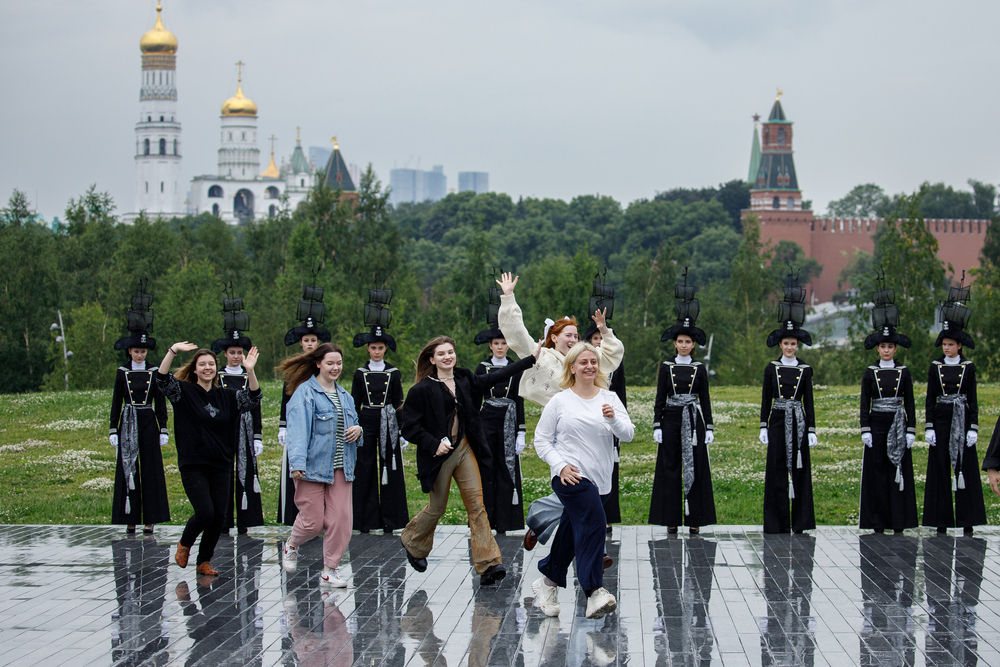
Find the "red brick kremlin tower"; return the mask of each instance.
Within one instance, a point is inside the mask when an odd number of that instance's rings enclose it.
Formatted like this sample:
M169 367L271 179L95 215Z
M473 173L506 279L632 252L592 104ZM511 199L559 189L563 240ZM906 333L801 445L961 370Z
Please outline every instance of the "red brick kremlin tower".
M838 285L838 279L843 269L858 250L870 253L874 250L873 235L883 220L875 218L816 218L811 210L804 210L793 159L792 140L792 122L787 119L781 103L780 90L767 119L763 122L759 140L756 123L760 116L755 116L754 138L748 177L751 199L750 210L743 210L743 218L754 212L760 218L762 242L774 245L781 240L790 240L801 246L806 256L815 258L823 267L821 275L810 286L810 303L815 304L831 301L835 295L849 288L847 284ZM926 224L939 242L938 256L957 273L977 266L989 220L959 220L927 219Z

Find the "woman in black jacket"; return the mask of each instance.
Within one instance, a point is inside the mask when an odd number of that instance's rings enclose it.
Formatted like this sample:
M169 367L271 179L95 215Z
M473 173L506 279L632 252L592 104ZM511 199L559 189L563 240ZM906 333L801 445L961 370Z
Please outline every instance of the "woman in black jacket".
M261 392L254 370L258 356L257 348L251 348L243 363L248 377L247 389L234 390L221 387L217 376L215 356L211 349L197 349L193 358L174 376L168 372L177 353L195 350L197 345L184 341L173 345L169 348L156 374L156 383L167 399L173 404L175 437L178 454L178 465L184 487L195 513L188 521L178 544L175 560L182 568L187 566L190 549L200 533L202 537L197 559L197 574L215 576L219 574L210 563L226 518L228 497L231 492L231 474L235 452L233 435L239 427L240 415L260 406Z
M416 378L399 413L401 431L406 440L416 445L417 473L423 491L429 494L429 504L408 523L400 537L410 563L419 572L425 571L437 523L446 510L451 481L454 476L467 511L471 534L471 556L482 586L491 584L507 575L484 507L479 465L495 465L483 431L478 408L487 389L532 366L540 350L540 343L533 356L486 375L476 375L469 369L456 367L455 341L449 337L439 336L427 343L418 356Z

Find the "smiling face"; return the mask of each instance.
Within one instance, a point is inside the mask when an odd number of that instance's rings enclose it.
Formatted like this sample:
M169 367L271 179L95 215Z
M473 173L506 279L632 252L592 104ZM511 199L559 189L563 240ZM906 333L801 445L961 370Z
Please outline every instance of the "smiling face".
M790 359L795 357L799 344L798 339L789 337L781 340L780 344L783 356Z
M962 348L962 344L953 339L947 338L942 339L942 350L945 356L952 358L954 358L958 356Z
M603 339L602 335L599 331L594 333L588 341L592 346L600 348Z
M687 357L691 355L695 345L694 341L689 335L681 334L674 339L674 344L678 355Z
M881 361L888 361L892 360L896 352L897 348L896 344L887 342L881 342L878 346L878 351Z
M148 350L145 348L129 348L128 353L133 362L142 363L145 359L147 355Z
M376 362L381 362L383 359L387 348L385 343L381 342L372 342L367 345L371 361Z
M319 338L314 334L306 334L300 339L300 343L303 353L308 353L314 351L319 344Z
M439 374L443 371L449 375L453 370L457 361L457 357L454 346L449 343L443 343L435 347L434 351L430 358L430 362L437 370Z
M509 348L508 344L504 338L495 338L490 341L489 346L494 358L499 359L505 358Z
M567 354L572 347L579 341L579 335L576 326L569 325L564 327L560 333L549 335L552 341L555 349L563 355Z
M203 354L195 361L195 375L200 384L212 384L217 374L217 367L214 355L208 354Z
M577 382L587 385L593 385L599 371L599 362L596 354L587 349L579 355L574 361L570 369Z
M327 352L321 361L317 363L320 378L327 384L333 384L338 379L342 372L343 368L343 362L342 355L338 352Z
M233 346L225 349L225 356L228 367L237 367L242 365L244 358L244 351L242 347L237 346Z

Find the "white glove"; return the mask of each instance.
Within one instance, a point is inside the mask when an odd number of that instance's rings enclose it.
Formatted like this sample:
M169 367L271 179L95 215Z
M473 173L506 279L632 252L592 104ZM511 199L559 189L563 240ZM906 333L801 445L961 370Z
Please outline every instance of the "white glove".
M761 428L760 430L759 441L765 445L769 444L768 432L766 428Z
M906 435L907 449L912 448L916 438L915 434L907 433Z
M711 445L714 441L714 434L713 430L707 430L705 436L705 445Z
M814 447L818 445L818 439L815 433L808 433L808 441L809 447Z
M936 446L936 435L934 430L925 430L925 440L929 446Z
M261 455L264 449L262 441L254 438L253 443L254 456L257 457Z
M861 439L864 445L865 446L871 448L873 444L872 436L870 432L866 432L861 434Z
M658 445L663 444L663 431L657 428L653 428L653 441Z
M973 430L969 430L967 434L966 444L968 448L976 445L978 440L978 432Z
M401 450L405 450L409 445L409 442L404 438L400 435L399 441Z
M114 434L109 436L109 441L111 446L117 449L118 445L118 434Z
M516 438L515 452L518 456L522 453L526 446L525 433L524 431L518 431Z
M279 443L282 447L286 447L287 435L287 427L279 427L278 434L277 438Z
M161 448L167 446L169 442L169 438L168 434L160 434L159 437L159 444Z

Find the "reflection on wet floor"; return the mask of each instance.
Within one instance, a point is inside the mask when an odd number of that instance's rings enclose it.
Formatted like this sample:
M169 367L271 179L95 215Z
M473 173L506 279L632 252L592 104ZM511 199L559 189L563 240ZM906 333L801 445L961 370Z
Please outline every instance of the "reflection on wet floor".
M482 588L470 565L467 528L441 528L425 574L409 569L397 536L355 535L343 570L351 585L348 589L320 588L321 546L316 540L302 547L298 572L289 576L279 567L278 550L287 529L260 529L249 537L223 538L213 562L222 576L208 579L177 567L171 557L180 528L158 528L156 538L123 535L118 528L89 526L0 526L0 665L296 665L485 666L686 665L1000 665L1000 582L997 577L1000 531L986 530L973 537L916 532L903 536L862 534L851 528L824 528L805 536L764 535L754 528L719 527L698 537L672 536L655 527L616 527L606 547L615 564L605 573L605 587L618 598L619 610L599 620L584 619L585 597L575 585L560 591L561 615L550 619L534 607L531 585L546 547L524 552L519 535L498 538L508 576L497 585Z

